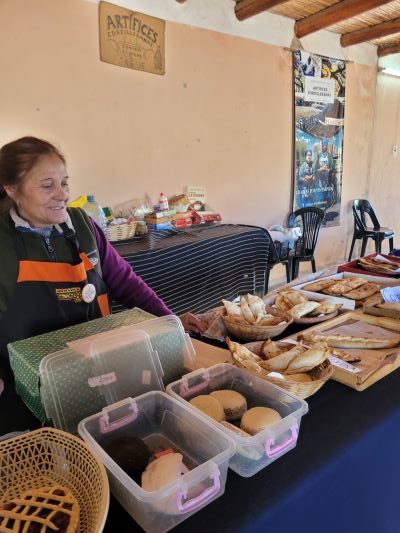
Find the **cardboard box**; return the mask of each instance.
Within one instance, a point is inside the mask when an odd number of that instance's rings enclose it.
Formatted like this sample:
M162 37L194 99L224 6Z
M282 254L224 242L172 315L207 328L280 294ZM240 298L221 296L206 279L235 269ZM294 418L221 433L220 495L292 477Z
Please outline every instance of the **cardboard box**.
M349 272L343 272L336 274L316 279L312 281L308 281L292 287L291 288L299 291L309 299L315 301L327 300L328 299L333 303L338 303L342 304L341 311L348 310L354 310L356 306L355 301L341 296L336 297L320 293L307 291L303 290L302 287L311 283L313 283L322 279L330 279L339 280L354 277L354 274ZM364 273L362 274L358 274L357 277L363 278L367 281L378 283L382 288L388 286L396 286L400 285L400 280L381 276L369 275Z
M358 259L357 259L350 262L348 262L338 266L337 272L350 272L354 274L372 274L379 277L388 277L388 275L384 273L370 272L362 268L358 263ZM373 258L379 255L391 261L398 263L400 268L400 258L395 256L375 253L365 256L365 258ZM400 278L400 273L396 273L389 276L395 278Z
M190 216L186 216L186 217L178 219L173 220L171 225L177 229L181 229L192 226L192 217Z

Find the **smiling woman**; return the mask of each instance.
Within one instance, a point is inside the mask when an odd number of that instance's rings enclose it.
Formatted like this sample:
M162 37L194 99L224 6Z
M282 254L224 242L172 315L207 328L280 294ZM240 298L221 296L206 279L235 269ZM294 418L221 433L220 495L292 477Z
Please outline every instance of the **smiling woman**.
M46 141L32 137L24 137L3 146L0 150L0 245L2 252L2 266L0 270L0 375L11 376L6 345L10 342L96 318L109 314L109 296L126 307L131 308L137 306L157 316L166 315L172 313L163 302L145 282L133 272L131 266L125 262L108 242L100 228L81 208L66 208L69 199L68 180L65 158L58 149Z

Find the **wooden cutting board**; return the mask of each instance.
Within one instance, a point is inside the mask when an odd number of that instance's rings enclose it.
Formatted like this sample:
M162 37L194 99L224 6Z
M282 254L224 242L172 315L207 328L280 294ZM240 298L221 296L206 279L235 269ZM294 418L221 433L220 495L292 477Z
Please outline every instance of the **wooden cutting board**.
M362 360L357 363L345 363L331 360L334 370L332 378L357 390L362 391L395 370L400 367L400 347L399 345L393 348L377 349L343 349L347 352L357 354ZM384 338L393 337L398 338L400 344L400 321L395 319L372 316L357 312L344 313L333 319L316 325L303 331L326 334L350 335L360 337ZM296 340L301 333L287 337Z

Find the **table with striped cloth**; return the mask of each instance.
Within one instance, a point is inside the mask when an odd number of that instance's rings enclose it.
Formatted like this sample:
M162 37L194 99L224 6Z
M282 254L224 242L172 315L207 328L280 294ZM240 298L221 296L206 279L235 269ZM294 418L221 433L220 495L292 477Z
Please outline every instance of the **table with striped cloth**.
M234 300L238 295L249 293L264 295L267 289L268 277L268 267L272 252L271 237L265 229L259 227L243 225L220 224L209 226L201 226L185 230L152 231L141 239L130 243L113 243L116 249L128 262L136 273L146 281L177 315L185 312L200 313L220 305L222 298ZM122 307L114 303L112 307L113 312L121 311Z

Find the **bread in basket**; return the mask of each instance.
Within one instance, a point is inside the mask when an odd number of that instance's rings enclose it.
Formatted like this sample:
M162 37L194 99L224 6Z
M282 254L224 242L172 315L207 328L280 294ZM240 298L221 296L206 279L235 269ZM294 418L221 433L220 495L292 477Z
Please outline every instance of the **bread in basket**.
M258 377L269 381L302 399L309 397L319 390L330 378L333 372L333 368L325 353L320 360L325 359L311 368L312 364L304 369L310 368L304 372L298 373L287 374L283 371L278 373L266 369L267 361L272 361L274 357L270 359L266 360L262 349L265 342L252 342L241 346L236 343L232 343L227 339L228 345L232 353L234 364L251 372L256 373ZM270 343L279 349L287 351L296 345L281 341ZM239 350L239 356L233 351Z
M265 312L279 320L273 320L271 325L266 324L248 323L238 317L230 315L223 315L222 319L228 332L235 337L241 340L246 341L264 340L268 338L273 338L280 334L293 322L293 318L287 313L275 307L265 306Z

